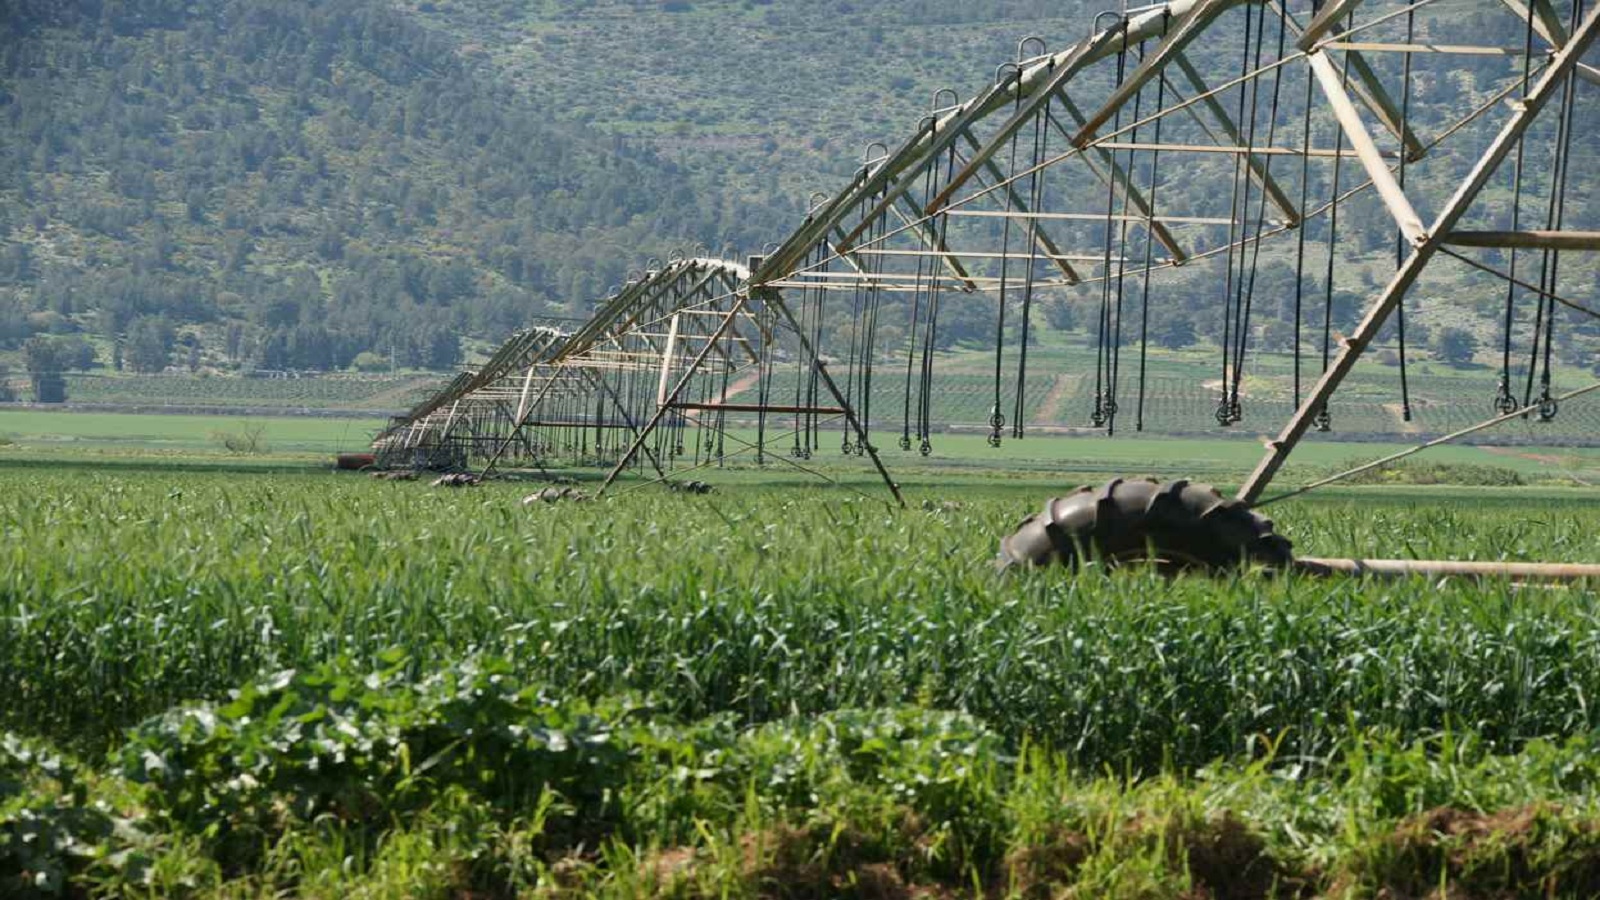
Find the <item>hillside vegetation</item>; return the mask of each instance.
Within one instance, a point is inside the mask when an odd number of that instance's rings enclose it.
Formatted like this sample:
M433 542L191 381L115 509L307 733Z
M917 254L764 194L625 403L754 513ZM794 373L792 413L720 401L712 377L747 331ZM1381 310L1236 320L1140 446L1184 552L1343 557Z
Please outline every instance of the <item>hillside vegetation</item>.
M898 144L942 87L969 98L1030 33L1058 50L1089 31L1094 8L1029 1L783 4L743 0L641 3L612 0L353 0L334 9L305 0L235 0L199 5L166 0L0 0L0 111L11 137L0 146L0 365L23 369L22 345L34 334L64 336L58 367L327 369L456 368L541 316L574 317L648 260L697 243L741 253L788 234L813 190L835 191L858 165L870 141ZM1391 223L1370 195L1352 201L1340 227L1351 243L1327 286L1321 222L1310 225L1303 345L1319 343L1325 289L1334 332L1347 331L1394 264ZM1448 362L1490 362L1500 340L1503 287L1461 265L1438 265L1407 306L1413 345ZM1223 331L1217 267L1200 265L1161 278L1152 290L1152 332L1162 349L1212 345ZM1446 127L1432 100L1490 97L1513 67L1502 58L1446 57L1417 61L1412 112L1424 134ZM1293 242L1278 242L1262 251L1252 344L1281 353L1293 338ZM1472 16L1419 13L1419 33L1428 39L1518 45L1519 23L1488 1ZM1225 205L1229 182L1204 166L1170 163L1163 195L1201 210ZM1600 322L1562 311L1554 350L1562 365L1586 371L1600 360ZM981 297L951 308L940 346L981 349L994 335L994 302ZM1569 227L1594 227L1595 149L1579 142L1569 185ZM1063 291L1040 305L1033 327L1085 332L1099 297ZM1560 282L1566 295L1591 298L1600 288L1600 265L1571 253ZM1528 158L1529 211L1548 184L1543 131ZM1435 206L1449 183L1419 168L1412 187ZM1510 180L1499 179L1481 204L1490 220L1507 208ZM1582 121L1600 114L1594 92L1578 91ZM1218 80L1236 60L1196 58ZM1291 117L1303 102L1293 80L1282 101ZM1516 329L1519 346L1531 336L1531 300ZM1398 53L1374 61L1392 82ZM1096 240L1091 222L1065 237ZM1441 172L1470 160L1446 153ZM1330 189L1315 171L1314 197Z
M850 180L873 141L897 148L944 88L964 100L985 88L1000 64L1016 58L1022 38L1034 35L1056 52L1087 36L1101 5L1023 0L924 0L883 4L836 0L802 4L723 0L640 3L629 0L557 0L534 4L500 0L398 0L420 19L481 49L499 81L533 99L557 119L585 125L645 146L756 198L801 199L835 192ZM1324 295L1329 296L1334 331L1348 333L1395 265L1394 224L1370 190L1347 201L1340 216L1338 263L1328 286L1326 217L1307 223L1305 346L1319 345ZM1449 357L1448 336L1468 335L1486 363L1503 338L1504 284L1462 265L1445 261L1433 267L1406 304L1413 346ZM1514 58L1424 53L1412 57L1410 121L1427 140L1445 132L1466 109L1490 100L1521 68ZM1158 276L1152 290L1151 316L1157 333L1177 332L1206 343L1222 340L1221 260ZM1265 244L1255 285L1255 346L1282 351L1292 339L1296 274L1293 239ZM1416 40L1519 48L1524 27L1496 0L1417 11ZM1227 216L1232 164L1211 156L1164 155L1160 191L1166 208ZM1490 115L1410 169L1408 184L1425 218L1438 210L1500 122ZM1566 228L1600 228L1598 149L1579 140L1571 149ZM1522 223L1543 218L1555 128L1552 116L1533 129L1527 144ZM1600 321L1562 310L1556 352L1568 365L1588 369L1600 360ZM943 340L990 346L995 329L993 297L949 307ZM1099 288L1050 296L1044 310L1075 305L1078 314L1035 315L1034 327L1080 330L1090 325ZM1511 169L1504 167L1468 218L1469 228L1509 228ZM1589 255L1569 253L1561 260L1562 290L1571 297L1600 296L1600 267ZM1298 122L1305 108L1303 72L1292 66L1277 97L1281 121ZM1239 75L1238 53L1190 53L1210 84L1219 85ZM1095 248L1103 239L1101 222L1051 223L1065 248ZM1368 59L1394 96L1401 96L1401 54L1372 53ZM1513 366L1521 366L1532 328L1532 299L1519 300ZM1333 146L1335 125L1318 99L1312 131L1316 146ZM1600 94L1578 90L1575 121L1600 121ZM1320 162L1309 169L1312 199L1332 195L1331 167ZM1298 195L1299 166L1279 160L1272 172L1291 194ZM1244 12L1235 9L1212 31L1245 40ZM1063 209L1098 212L1104 196L1058 198ZM1087 72L1088 96L1106 87L1107 70ZM1398 20L1368 39L1404 41ZM1486 260L1505 268L1505 256L1491 251ZM1355 167L1347 167L1340 183L1349 190ZM1394 351L1393 333L1381 343Z
M219 3L10 0L0 4L0 112L8 135L0 150L0 346L14 347L32 334L88 331L100 338L101 363L112 363L111 344L133 342L148 318L160 317L169 332L155 338L170 354L174 340L199 341L206 362L249 362L265 368L343 368L363 349L395 354L401 366L449 367L461 361L460 333L499 337L542 313L583 314L561 301L597 296L647 257L683 244L779 231L783 211L726 204L715 188L675 165L570 124L551 123L531 102L481 76L456 42L375 0L329 5L297 0L228 0Z

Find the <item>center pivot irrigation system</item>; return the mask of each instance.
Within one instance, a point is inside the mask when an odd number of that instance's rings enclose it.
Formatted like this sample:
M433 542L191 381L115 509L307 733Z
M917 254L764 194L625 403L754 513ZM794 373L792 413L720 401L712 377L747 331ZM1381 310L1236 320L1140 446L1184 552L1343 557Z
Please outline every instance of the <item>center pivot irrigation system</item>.
M1386 325L1398 337L1400 405L1409 421L1404 301L1417 283L1442 266L1496 277L1493 302L1503 303L1501 370L1492 419L1425 444L1424 448L1516 418L1549 420L1600 384L1557 392L1551 353L1557 327L1600 316L1595 297L1573 297L1561 280L1563 255L1600 250L1581 202L1567 203L1569 159L1595 161L1600 116L1581 102L1600 85L1600 69L1585 57L1600 32L1600 4L1584 0L1315 0L1307 7L1270 0L1179 0L1097 16L1087 37L1055 53L1030 36L983 90L964 102L946 90L898 148L874 143L844 190L814 198L809 216L787 238L740 263L704 251L648 262L573 332L539 328L516 335L490 359L396 421L374 444L381 466L448 468L542 467L550 458L609 466L602 493L630 466L663 480L746 453L820 475L808 462L833 433L843 453L867 458L902 504L873 435L889 432L902 451L929 454L936 433L934 361L956 304L978 304L993 317L994 348L988 443L1021 437L1033 306L1069 291L1097 306L1095 388L1087 423L1108 433L1146 427L1147 348L1164 278L1193 265L1214 275L1222 348L1215 421L1227 428L1245 417L1244 360L1254 352L1260 304L1293 304L1294 410L1232 501L1181 482L1148 489L1121 482L1058 502L1007 543L1013 559L1069 559L1073 543L1134 534L1127 545L1165 542L1164 530L1270 533L1270 522L1252 512L1303 435L1332 428L1335 392ZM1334 327L1334 266L1373 249L1339 215L1361 201L1392 218L1394 268L1347 337ZM1292 259L1298 280L1291 298L1254 296L1263 245L1274 259ZM1499 43L1441 43L1439 37L1480 31ZM1242 536L1224 540L1220 554L1238 557ZM1166 548L1204 563L1212 552ZM1277 538L1262 559L1288 558ZM1473 61L1472 79L1455 77L1464 60Z

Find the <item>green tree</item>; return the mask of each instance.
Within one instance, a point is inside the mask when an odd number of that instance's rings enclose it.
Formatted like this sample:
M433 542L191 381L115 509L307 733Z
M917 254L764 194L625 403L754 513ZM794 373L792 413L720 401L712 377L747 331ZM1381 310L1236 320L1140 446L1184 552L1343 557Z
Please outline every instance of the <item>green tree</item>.
M1170 349L1179 349L1191 346L1197 341L1197 332L1193 318L1186 314L1174 314L1165 317L1151 328L1151 339L1159 346Z
M24 344L24 356L32 387L35 403L63 403L67 398L66 387L61 356L56 341L44 336L34 336Z
M1440 329L1434 339L1434 351L1437 358L1452 365L1460 366L1472 363L1478 349L1478 341L1471 332L1459 327L1449 326Z
M354 356L353 367L359 371L372 373L388 371L390 367L388 358L370 351L364 351Z
M145 316L135 320L130 326L127 338L126 363L134 372L149 373L160 373L169 363L174 341L174 333L170 324L163 317Z
M1051 299L1044 304L1045 320L1051 328L1058 331L1065 331L1073 329L1077 323L1076 311L1070 303L1063 299Z
M63 370L85 371L93 367L97 359L97 353L92 343L79 335L55 339L60 364Z

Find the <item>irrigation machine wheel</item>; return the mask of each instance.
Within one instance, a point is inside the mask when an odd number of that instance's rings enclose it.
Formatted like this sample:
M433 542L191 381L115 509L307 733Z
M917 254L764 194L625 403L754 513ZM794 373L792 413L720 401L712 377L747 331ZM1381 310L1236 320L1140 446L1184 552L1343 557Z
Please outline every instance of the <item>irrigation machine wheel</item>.
M1002 540L998 564L1003 569L1014 566L1062 564L1075 568L1087 559L1111 567L1141 562L1152 563L1165 573L1216 572L1252 566L1280 569L1292 565L1291 541L1274 532L1273 522L1237 500L1225 498L1214 487L1181 479L1165 482L1116 478L1097 488L1086 486L1069 495L1048 500L1043 511L1026 519L1014 533Z

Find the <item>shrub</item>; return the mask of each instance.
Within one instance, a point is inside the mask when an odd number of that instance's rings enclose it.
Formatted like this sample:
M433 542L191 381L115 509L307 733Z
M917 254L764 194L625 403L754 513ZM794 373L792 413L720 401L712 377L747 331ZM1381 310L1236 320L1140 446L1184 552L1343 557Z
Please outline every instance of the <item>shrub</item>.
M371 351L363 351L355 356L352 365L359 372L382 372L389 370L389 360L381 355Z
M213 431L212 436L213 441L231 453L246 454L266 453L270 448L264 439L265 425L246 422L237 431Z

